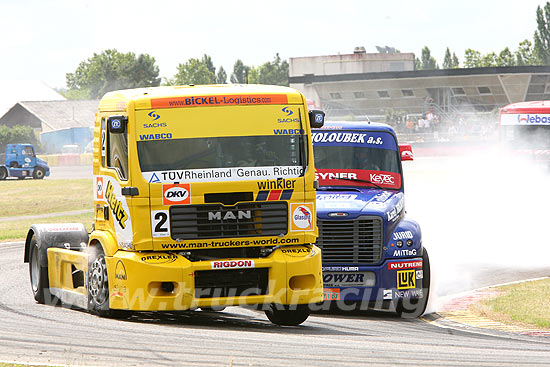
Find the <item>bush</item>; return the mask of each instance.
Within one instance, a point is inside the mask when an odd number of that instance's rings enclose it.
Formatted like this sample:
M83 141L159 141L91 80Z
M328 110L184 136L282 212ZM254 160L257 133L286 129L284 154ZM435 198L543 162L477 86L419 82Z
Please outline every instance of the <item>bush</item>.
M26 126L20 126L8 127L4 125L0 125L0 153L4 153L7 144L13 144L24 143L33 144L35 147L35 151L39 150L39 141L36 136L32 127Z

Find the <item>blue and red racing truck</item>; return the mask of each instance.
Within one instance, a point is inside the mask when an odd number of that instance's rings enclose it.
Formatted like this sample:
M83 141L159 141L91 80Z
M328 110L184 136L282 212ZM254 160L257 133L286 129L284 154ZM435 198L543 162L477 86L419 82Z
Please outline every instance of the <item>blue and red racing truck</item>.
M317 179L319 183L316 202L319 233L317 244L322 250L324 298L330 305L341 306L351 304L360 309L373 308L394 310L401 316L420 316L425 310L429 293L430 275L430 265L427 251L423 248L420 227L417 222L405 217L405 205L402 160L412 160L412 151L410 145L399 145L394 131L389 125L366 122L326 122L323 128L312 131Z

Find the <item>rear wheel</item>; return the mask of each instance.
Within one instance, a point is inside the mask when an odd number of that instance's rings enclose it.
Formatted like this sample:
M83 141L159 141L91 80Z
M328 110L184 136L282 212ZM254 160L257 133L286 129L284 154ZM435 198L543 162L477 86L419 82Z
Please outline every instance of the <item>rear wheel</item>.
M309 317L310 311L308 305L296 305L294 310L294 306L280 305L276 305L272 304L265 312L266 315L271 322L278 325L287 326L295 326L299 325L305 321Z
M60 302L56 297L51 295L49 287L48 268L40 265L39 258L39 248L35 236L31 237L30 246L29 269L32 293L35 299L38 303L43 304L47 303L56 305Z
M33 178L36 179L43 179L45 175L45 173L44 169L40 168L35 168L33 172Z
M428 254L427 250L423 247L423 253L422 258L423 262L422 271L423 275L422 279L422 283L423 297L421 298L409 300L399 300L396 306L396 312L400 317L405 318L415 318L421 316L425 311L428 303L430 286L430 263Z

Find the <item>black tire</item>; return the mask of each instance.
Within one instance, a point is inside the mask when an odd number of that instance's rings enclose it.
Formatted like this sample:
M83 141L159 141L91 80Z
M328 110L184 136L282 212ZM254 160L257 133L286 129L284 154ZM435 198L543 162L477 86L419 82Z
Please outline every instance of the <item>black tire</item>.
M309 305L297 305L293 306L279 305L275 305L271 304L265 311L266 315L271 322L277 325L288 326L295 326L299 325L305 321L309 316L310 312Z
M39 248L35 236L32 236L30 243L29 272L32 292L36 301L41 304L48 304L57 305L60 303L58 298L51 295L49 287L48 268L40 265L39 260Z
M422 286L423 292L423 297L419 299L409 300L411 301L406 301L407 305L400 299L396 305L396 313L402 318L416 318L421 316L425 311L428 304L430 287L430 278L431 274L430 267L430 263L429 259L428 252L424 247L422 256L423 264L422 270L423 272Z
M5 167L0 167L0 180L4 180L6 179L8 175L7 170Z
M88 268L88 308L90 312L103 317L110 317L109 302L109 288L107 271L104 253L100 245L98 245L94 247L94 251L90 254Z
M45 170L41 168L35 168L33 172L33 178L36 179L43 179L45 176Z

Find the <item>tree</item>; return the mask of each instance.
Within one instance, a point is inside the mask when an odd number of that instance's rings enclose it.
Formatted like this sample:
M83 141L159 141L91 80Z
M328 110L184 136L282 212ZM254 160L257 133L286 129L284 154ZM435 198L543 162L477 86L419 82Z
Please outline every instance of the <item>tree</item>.
M12 127L8 127L5 125L0 125L0 152L5 153L6 145L8 144L29 143L34 145L38 151L40 144L32 127L28 126L16 125Z
M516 65L520 66L529 65L535 65L536 63L535 57L533 53L533 49L532 44L529 40L525 39L525 40L519 43L518 49L515 53L516 61Z
M265 84L287 86L289 85L288 81L289 65L287 61L281 59L278 53L275 56L274 61L265 63L257 68L252 68L249 73L249 83L260 84Z
M459 67L459 63L458 58L454 52L453 51L452 57L449 48L447 47L444 58L443 64L443 68L446 69L458 68Z
M502 67L505 66L515 66L516 64L516 60L515 56L507 46L506 48L502 50L499 54L496 59L496 66Z
M497 56L495 52L492 52L488 53L481 58L481 67L493 67L497 66Z
M174 77L175 84L180 85L194 84L195 85L210 84L214 84L216 80L215 74L209 68L205 58L201 60L194 58L190 58L186 63L178 65L178 71Z
M544 5L544 9L539 6L538 5L536 13L537 29L534 35L534 46L533 51L537 64L544 65L550 65L550 2L548 2Z
M223 67L221 66L220 66L216 75L216 83L219 84L227 84L227 75Z
M481 56L480 52L472 49L467 49L465 50L464 61L464 67L467 68L481 67Z
M67 96L86 96L86 98L99 98L109 91L132 88L156 86L160 85L159 70L155 63L155 59L147 54L141 54L137 56L132 52L126 53L121 53L114 49L108 49L99 54L95 54L90 58L80 63L75 72L66 74L66 82L69 89Z
M419 57L415 57L414 64L414 70L420 70L422 69L422 65L421 61L417 58Z
M209 71L213 73L214 75L216 72L216 70L211 58L209 55L204 54L202 60L203 63L205 64Z
M426 46L422 49L421 55L421 59L420 70L428 70L439 69L439 67L434 57L431 56L431 52L429 48Z
M244 65L244 64L239 58L235 63L233 68L233 72L231 75L230 79L231 83L238 84L244 84L248 83L248 75L250 68L249 66Z

